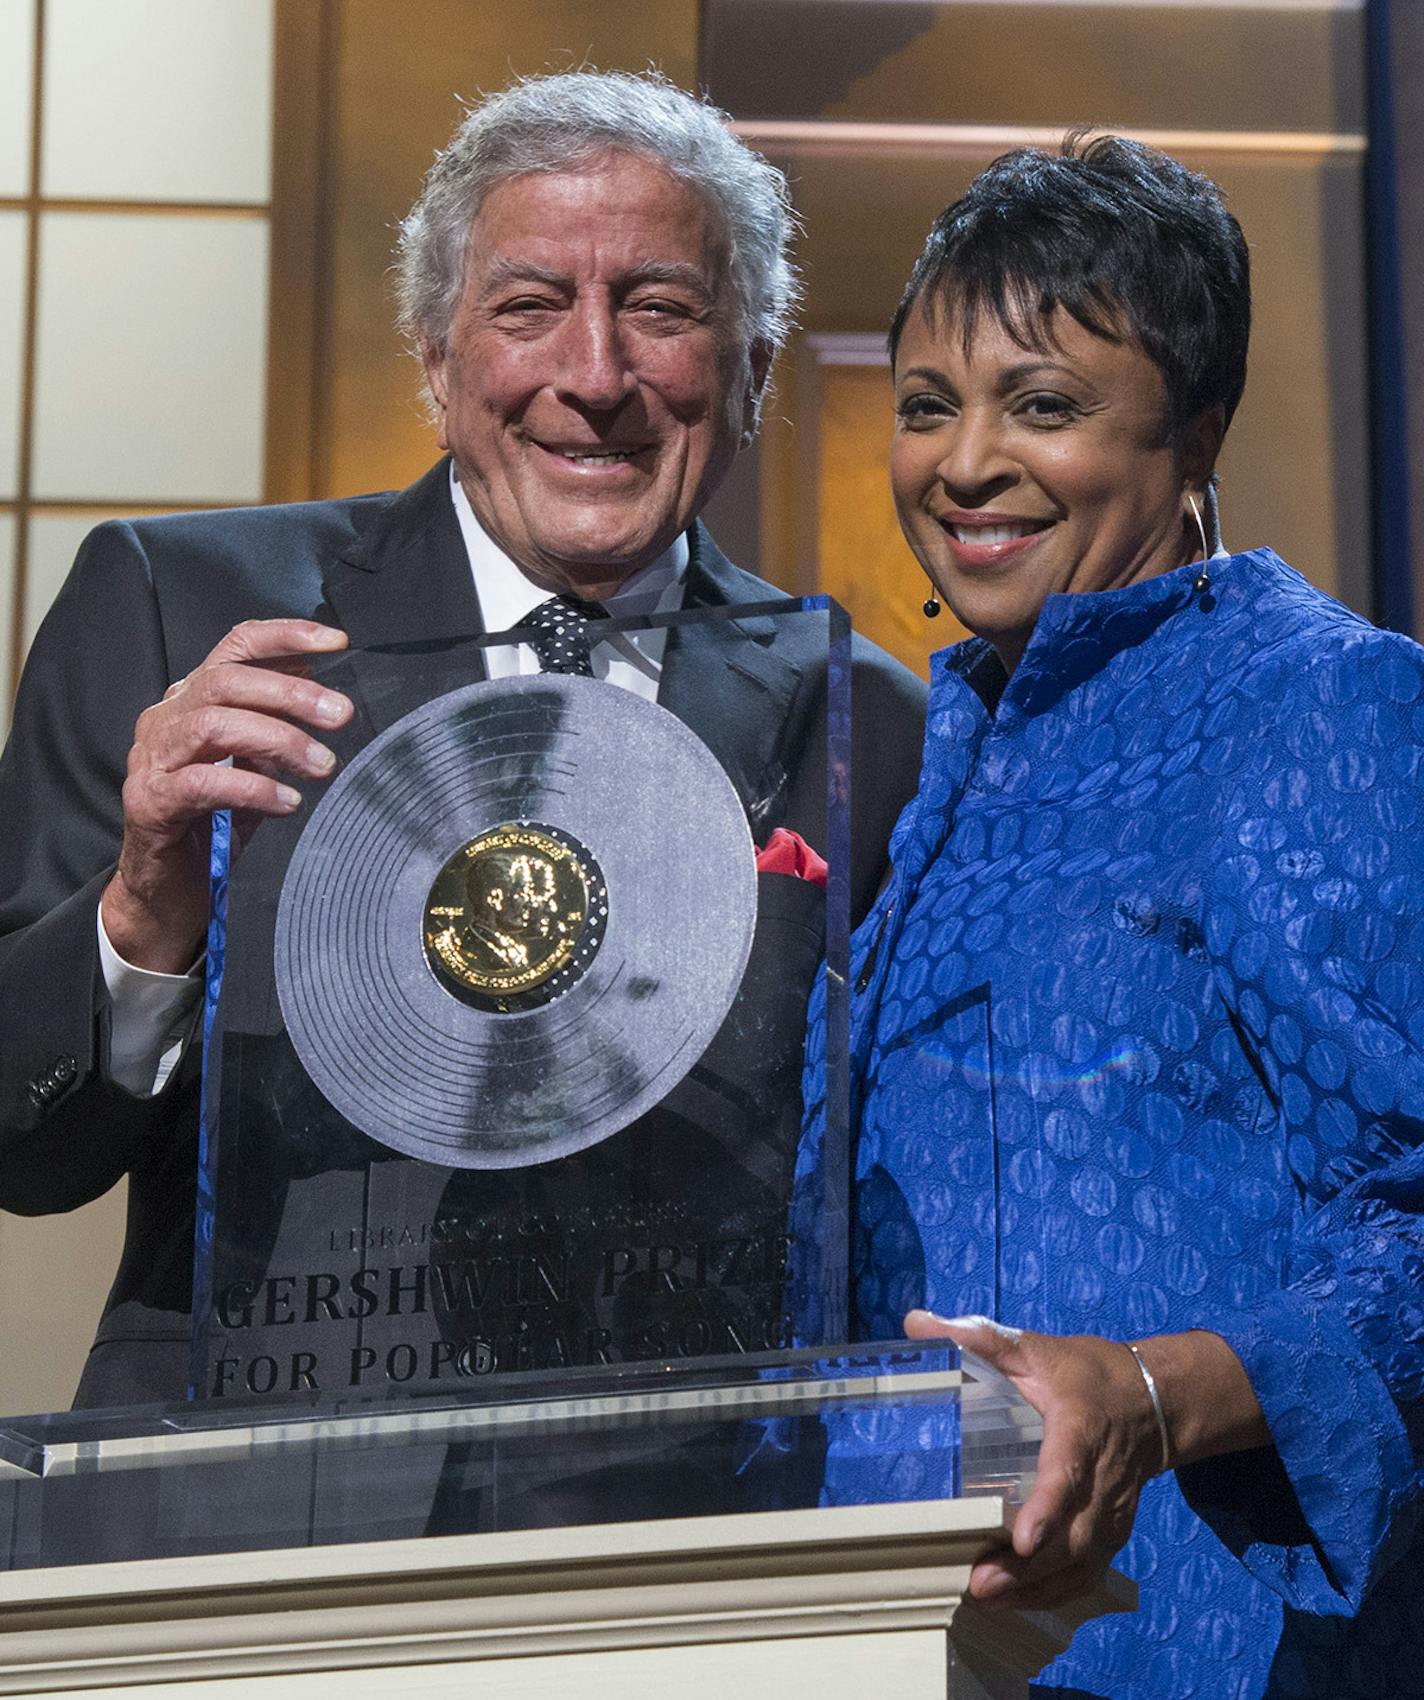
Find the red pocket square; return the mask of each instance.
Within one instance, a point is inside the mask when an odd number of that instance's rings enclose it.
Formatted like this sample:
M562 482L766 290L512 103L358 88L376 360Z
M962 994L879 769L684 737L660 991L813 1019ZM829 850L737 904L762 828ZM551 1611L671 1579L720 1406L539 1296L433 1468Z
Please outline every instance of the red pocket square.
M758 873L776 873L806 880L825 890L828 877L828 866L825 860L807 844L799 834L783 828L776 828L766 845L756 852L756 869Z

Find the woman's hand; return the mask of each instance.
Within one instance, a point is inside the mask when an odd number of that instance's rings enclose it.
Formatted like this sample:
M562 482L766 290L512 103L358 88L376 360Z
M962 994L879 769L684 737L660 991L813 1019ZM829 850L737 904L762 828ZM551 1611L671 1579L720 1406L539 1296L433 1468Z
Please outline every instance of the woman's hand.
M1045 1420L1035 1487L1014 1518L1010 1548L979 1561L971 1574L970 1593L975 1598L1028 1609L1049 1609L1093 1587L1131 1532L1141 1489L1164 1465L1162 1434L1143 1373L1127 1345L1093 1336L1055 1336L1011 1329L981 1317L947 1319L914 1310L905 1318L906 1335L919 1339L947 1336L1009 1379ZM1158 1387L1166 1421L1172 1465L1269 1442L1269 1434L1241 1364L1221 1336L1195 1331L1141 1342L1140 1349Z

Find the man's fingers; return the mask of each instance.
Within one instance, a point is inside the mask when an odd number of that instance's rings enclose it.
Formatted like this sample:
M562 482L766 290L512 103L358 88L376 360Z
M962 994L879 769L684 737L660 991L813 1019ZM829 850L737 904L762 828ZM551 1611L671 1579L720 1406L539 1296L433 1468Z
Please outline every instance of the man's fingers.
M150 781L154 830L160 835L165 827L189 823L223 808L269 815L288 815L301 805L301 792L278 778L254 770L224 765L198 763L167 774L154 775Z
M139 718L139 734L141 739L148 723L166 724L176 717L215 704L252 708L315 725L334 727L344 724L353 711L350 698L315 681L266 668L229 662L211 662L189 675Z
M123 791L127 844L131 859L176 844L195 822L221 808L245 809L268 815L291 813L302 799L290 780L327 778L336 765L333 753L298 726L266 714L219 706L209 706L175 718L162 737L134 749ZM140 884L146 883L134 862L133 871Z
M116 873L104 895L104 917L112 944L132 963L160 971L180 971L200 933L206 907L207 871L197 832L213 811L226 808L255 815L288 815L301 804L301 795L286 779L322 778L335 769L335 755L306 729L339 728L354 712L349 698L306 676L309 668L282 660L344 649L346 634L308 619L249 621L233 628L199 665L138 717L123 790L124 837Z
M301 675L251 663L296 653L338 650L347 644L344 632L306 620L247 621L227 634L200 667L169 688L163 699L139 716L124 792L126 835L134 828L150 843L170 842L199 816L219 807L244 807L267 813L289 812L300 798L281 777L318 779L329 775L335 765L334 753L304 728L338 728L354 712L349 698ZM229 760L255 770L256 790L249 781L217 780L208 769Z
M240 702L334 726L348 719L352 708L345 696L304 678L303 672L253 666L259 662L344 649L348 641L345 632L306 619L251 620L234 627L209 653L197 669L169 685L160 702L166 705L181 696L199 695L203 700Z
M141 781L145 775L176 773L193 764L234 760L277 768L297 777L318 778L327 776L336 764L333 752L296 725L272 715L224 705L209 704L172 718L157 736L135 751L133 773Z
M210 652L204 665L222 661L253 661L293 654L331 652L346 648L348 640L345 631L309 620L290 618L245 621L232 628Z

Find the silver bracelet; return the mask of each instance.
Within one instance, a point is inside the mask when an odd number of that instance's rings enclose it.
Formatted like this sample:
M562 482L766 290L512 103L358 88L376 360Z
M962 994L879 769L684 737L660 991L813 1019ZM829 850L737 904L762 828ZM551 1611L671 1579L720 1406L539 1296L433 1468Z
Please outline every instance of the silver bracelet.
M1161 1445L1161 1473L1171 1469L1171 1456L1168 1430L1162 1403L1155 1380L1136 1345L1128 1343L1128 1348L1134 1357L1146 1387L1151 1403L1157 1426Z

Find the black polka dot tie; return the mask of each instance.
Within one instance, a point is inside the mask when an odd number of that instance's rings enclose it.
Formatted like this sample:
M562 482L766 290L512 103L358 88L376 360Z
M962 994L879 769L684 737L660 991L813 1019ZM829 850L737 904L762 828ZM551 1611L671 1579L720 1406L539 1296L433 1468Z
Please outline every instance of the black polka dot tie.
M593 676L588 628L591 623L608 617L607 610L599 603L584 601L567 593L550 598L532 611L521 623L521 628L537 634L528 639L543 672Z

